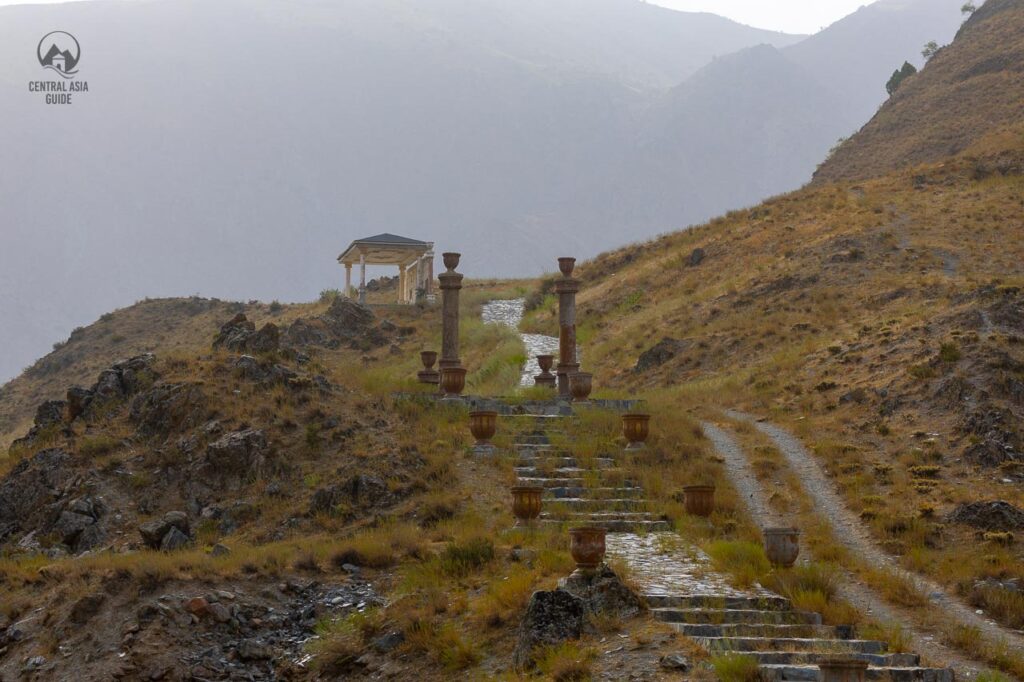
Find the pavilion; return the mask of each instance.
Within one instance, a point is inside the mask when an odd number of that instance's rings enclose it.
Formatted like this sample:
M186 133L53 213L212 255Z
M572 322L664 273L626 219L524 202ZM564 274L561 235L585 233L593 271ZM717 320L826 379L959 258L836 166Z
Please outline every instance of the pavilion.
M399 270L398 303L406 304L415 303L421 293L429 298L433 298L433 278L434 244L387 233L356 240L338 257L338 262L345 266L345 294L350 296L352 266L358 264L360 268L359 303L366 303L366 265L395 265Z

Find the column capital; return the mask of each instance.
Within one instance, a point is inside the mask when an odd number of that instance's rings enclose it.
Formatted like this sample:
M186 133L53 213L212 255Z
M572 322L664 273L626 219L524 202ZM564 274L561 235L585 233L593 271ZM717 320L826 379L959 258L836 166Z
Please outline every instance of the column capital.
M461 289L462 287L463 275L459 273L449 271L439 274L438 277L441 289L454 290Z

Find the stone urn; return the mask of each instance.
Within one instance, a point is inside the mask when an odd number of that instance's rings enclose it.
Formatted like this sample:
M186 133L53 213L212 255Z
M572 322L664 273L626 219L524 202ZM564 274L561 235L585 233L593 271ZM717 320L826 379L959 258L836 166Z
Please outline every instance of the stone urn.
M587 401L592 390L592 382L593 374L586 372L580 372L576 371L569 375L570 392L575 402L583 402Z
M436 364L438 353L435 351L422 351L420 355L424 368L423 370L417 373L417 377L420 383L437 385L440 380L440 375L438 371L433 369L435 362Z
M461 253L447 252L442 254L442 257L444 265L449 272L454 271L459 265L461 257Z
M786 568L793 566L799 554L799 530L793 527L784 527L780 528L763 528L764 545L767 557L772 564L778 566Z
M516 520L515 527L523 527L532 526L534 521L539 517L542 507L542 496L545 489L540 486L515 486L510 489L513 497L512 510Z
M606 528L592 526L570 528L570 552L577 566L577 572L582 573L592 572L599 568L602 564L606 549L605 541L606 537Z
M835 655L826 657L819 661L818 665L820 673L818 678L820 682L864 682L869 662L849 656Z
M714 510L714 499L715 487L710 485L692 485L683 487L685 509L687 514L703 517L707 517L711 515Z
M641 449L644 447L649 434L649 429L650 415L644 414L624 414L622 417L622 428L623 434L628 442L627 449L632 450Z
M534 376L535 385L547 388L555 388L557 383L557 379L556 375L550 372L553 365L554 355L537 355L538 364L541 370L540 374Z
M470 430L476 441L476 450L493 449L493 445L489 442L495 435L498 415L496 411L474 411L469 413L470 425Z
M461 367L442 367L441 372L441 389L448 399L457 399L464 389L467 370Z
M558 259L559 269L565 277L571 277L573 273L576 261L576 258L572 257L559 257Z

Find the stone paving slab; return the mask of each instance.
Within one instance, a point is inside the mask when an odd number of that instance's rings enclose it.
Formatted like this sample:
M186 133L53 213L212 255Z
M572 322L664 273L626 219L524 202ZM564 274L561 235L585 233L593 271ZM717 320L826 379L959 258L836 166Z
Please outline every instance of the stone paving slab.
M645 595L658 596L681 596L712 595L718 597L750 597L777 596L759 587L746 590L737 589L729 584L725 577L715 572L711 566L709 557L673 532L659 532L642 535L627 533L612 533L606 537L607 555L610 559L622 559L631 568L632 576Z

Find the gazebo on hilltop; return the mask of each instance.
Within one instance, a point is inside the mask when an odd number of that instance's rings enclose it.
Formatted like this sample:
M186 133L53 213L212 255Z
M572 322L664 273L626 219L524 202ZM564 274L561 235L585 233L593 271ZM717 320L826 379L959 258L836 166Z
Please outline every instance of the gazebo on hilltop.
M366 303L366 265L393 265L399 267L398 303L406 304L415 303L420 294L433 298L433 262L434 258L433 243L386 233L353 241L337 260L345 266L345 294L350 296L352 266L358 264L360 268L359 303Z

